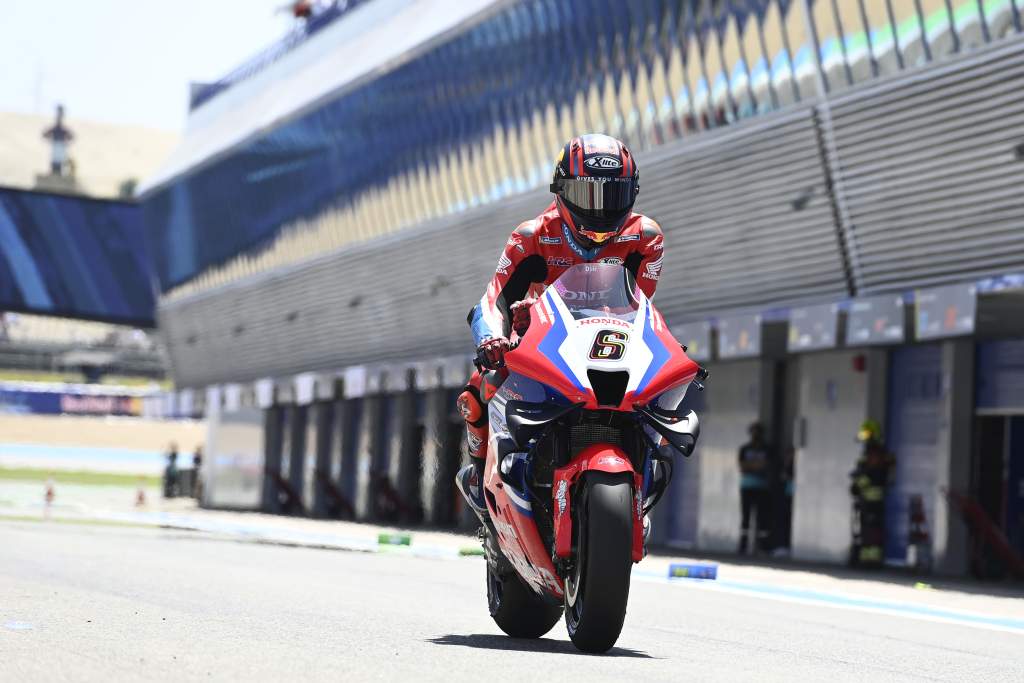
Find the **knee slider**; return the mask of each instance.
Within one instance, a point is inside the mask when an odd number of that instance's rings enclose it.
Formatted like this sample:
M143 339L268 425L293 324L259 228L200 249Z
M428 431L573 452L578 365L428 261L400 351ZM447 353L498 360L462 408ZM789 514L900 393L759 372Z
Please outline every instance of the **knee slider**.
M457 407L464 420L470 425L476 427L482 427L486 422L486 418L485 407L478 395L472 388L468 388L459 395L457 402Z

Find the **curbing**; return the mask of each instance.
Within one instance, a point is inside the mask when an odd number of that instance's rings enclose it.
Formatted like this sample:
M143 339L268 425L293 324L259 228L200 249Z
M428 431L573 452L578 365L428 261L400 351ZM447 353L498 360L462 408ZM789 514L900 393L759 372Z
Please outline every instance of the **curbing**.
M379 532L376 539L344 536L337 534L273 528L260 525L209 519L187 514L160 512L97 512L85 516L53 517L49 518L7 515L0 513L0 520L79 523L114 524L141 526L202 532L231 537L241 541L309 548L374 553L386 553L436 559L452 559L483 556L483 550L472 546L414 543L413 534L405 532Z
M481 548L479 553L472 552L470 547L450 545L413 543L413 534L405 532L379 532L376 539L344 536L338 534L271 528L261 525L206 519L192 515L162 512L156 513L134 512L130 513L101 513L94 516L97 520L147 524L152 526L210 533L234 537L240 540L298 547L374 553L388 553L416 557L442 559L469 557L483 554Z

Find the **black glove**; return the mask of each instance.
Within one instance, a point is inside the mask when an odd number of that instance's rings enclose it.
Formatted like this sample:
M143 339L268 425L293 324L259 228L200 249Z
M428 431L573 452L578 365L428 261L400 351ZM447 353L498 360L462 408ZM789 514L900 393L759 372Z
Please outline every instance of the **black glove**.
M512 329L521 337L525 336L531 321L530 309L537 299L532 298L529 298L513 303L510 309L512 317Z
M504 366L504 353L509 350L510 344L509 340L503 337L495 337L483 341L478 347L476 359L478 366L491 370L498 369Z

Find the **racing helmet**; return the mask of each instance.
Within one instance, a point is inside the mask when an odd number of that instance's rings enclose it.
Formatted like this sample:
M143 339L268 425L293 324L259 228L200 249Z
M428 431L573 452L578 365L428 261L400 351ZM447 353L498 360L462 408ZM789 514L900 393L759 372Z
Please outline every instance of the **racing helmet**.
M639 190L639 173L632 155L621 141L603 134L586 134L572 139L563 147L556 164L550 190L556 197L556 204L563 220L575 239L582 245L589 248L606 243L618 234L630 213Z

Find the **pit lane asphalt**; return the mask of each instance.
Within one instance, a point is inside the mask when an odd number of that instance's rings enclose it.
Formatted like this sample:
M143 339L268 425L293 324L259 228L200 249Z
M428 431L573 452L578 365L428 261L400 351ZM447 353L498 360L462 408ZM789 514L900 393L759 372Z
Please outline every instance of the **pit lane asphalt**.
M520 681L563 676L571 680L866 680L1021 681L1024 677L1024 634L720 591L634 578L626 624L616 648L603 657L576 653L561 622L541 641L512 640L502 635L487 615L481 559L446 560L241 543L198 533L142 528L0 521L0 680L461 680Z

